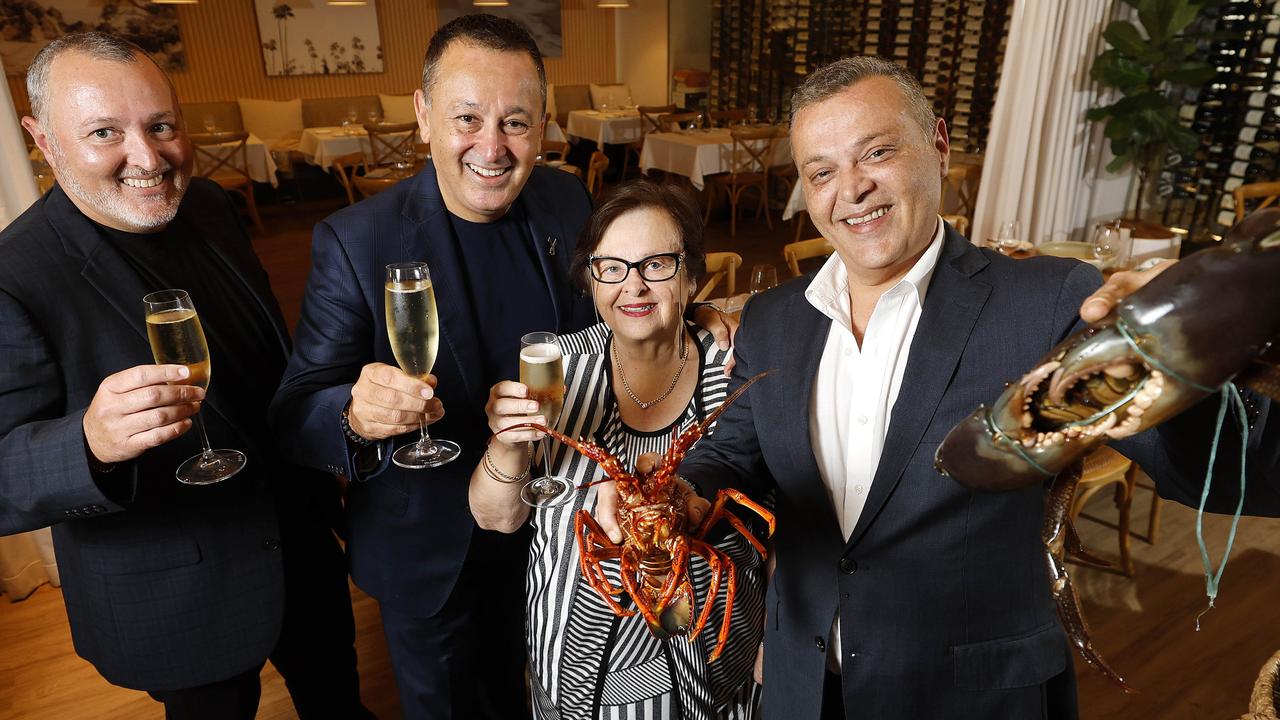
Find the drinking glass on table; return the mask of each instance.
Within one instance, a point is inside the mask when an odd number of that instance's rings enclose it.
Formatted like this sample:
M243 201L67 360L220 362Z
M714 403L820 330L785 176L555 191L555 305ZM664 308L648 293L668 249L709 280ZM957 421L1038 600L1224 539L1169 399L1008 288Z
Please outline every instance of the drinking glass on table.
M157 364L182 364L189 369L189 378L173 383L197 386L207 390L212 375L207 343L194 305L186 291L177 288L150 293L143 298L147 331L154 359ZM245 467L248 458L241 452L233 449L212 450L201 414L197 412L194 417L202 445L202 451L181 463L174 474L179 481L191 485L205 485L219 482L233 476Z
M520 382L527 386L530 399L539 402L539 414L543 416L547 427L553 427L562 409L564 397L563 357L556 334L548 332L533 332L522 336L519 366ZM521 488L520 499L532 507L554 507L567 502L572 496L573 487L566 478L552 474L550 437L543 437L542 442L544 471L542 476L530 480Z
M1092 238L1092 252L1100 270L1110 270L1122 261L1122 234L1118 223L1099 224L1095 229Z
M367 118L370 124L377 125L380 119L380 114L378 110L374 109L370 109L367 113Z
M1002 222L997 233L996 240L999 251L1003 254L1010 255L1018 248L1023 238L1021 224L1019 220L1014 219L1009 221Z
M203 126L206 132L210 134L217 134L219 130L216 120L210 116L206 116L203 120Z
M775 287L778 283L776 268L770 264L758 264L753 266L749 286L749 293L753 295Z
M401 369L407 374L425 382L435 362L439 343L439 321L431 278L427 264L423 262L387 264L384 288L385 316L388 335L394 356ZM434 440L428 435L424 417L419 424L420 436L417 441L399 448L392 456L392 461L398 466L409 469L421 469L437 467L455 460L461 451L457 444L447 440Z

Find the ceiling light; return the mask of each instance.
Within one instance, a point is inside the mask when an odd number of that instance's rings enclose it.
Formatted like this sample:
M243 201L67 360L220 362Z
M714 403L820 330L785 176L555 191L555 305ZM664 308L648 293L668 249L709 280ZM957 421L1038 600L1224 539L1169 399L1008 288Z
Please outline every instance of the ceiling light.
M506 7L510 3L505 0L474 0L473 5L476 7Z
M597 3L597 7L603 9L616 9L629 8L630 6L628 0L599 0Z
M186 5L191 5L198 4L198 0L151 0L153 4L163 4Z
M367 0L328 0L327 4L331 6L367 6Z

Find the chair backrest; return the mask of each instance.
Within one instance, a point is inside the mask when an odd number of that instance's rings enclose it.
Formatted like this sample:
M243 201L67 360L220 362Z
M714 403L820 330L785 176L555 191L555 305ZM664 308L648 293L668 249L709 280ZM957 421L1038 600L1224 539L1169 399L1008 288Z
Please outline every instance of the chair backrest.
M248 131L241 131L232 133L202 134L193 134L189 136L194 149L194 164L193 171L195 175L212 178L241 180L248 185L252 182L248 170L247 147Z
M346 193L349 204L355 204L355 197L354 178L361 169L365 161L364 153L359 151L337 157L332 160L332 166L335 177Z
M666 128L661 122L661 116L674 114L676 109L674 104L660 106L637 106L637 111L639 114L641 121L642 134L648 134L652 132L663 132Z
M793 276L799 277L802 273L798 265L801 260L818 257L825 257L831 254L834 250L830 243L824 238L819 238L788 243L783 248L783 256Z
M963 215L942 215L943 219L950 224L963 236L968 237L969 219Z
M375 124L365 123L363 126L368 134L370 145L370 155L368 164L372 167L391 165L403 161L406 155L414 153L414 146L419 137L417 131L418 126L416 122L408 123L383 123Z
M567 155L568 143L564 141L559 141L549 140L544 138L541 143L542 155L545 160L565 160Z
M939 214L951 214L972 217L975 209L982 167L975 164L954 164L949 167L942 196L940 200ZM947 195L945 191L949 186L956 199L955 209L950 210L946 207Z
M694 112L687 112L685 113L667 113L661 114L658 118L658 123L663 131L672 132L676 132L686 128L694 128L698 124L700 115Z
M708 112L709 123L711 127L728 127L734 124L744 122L747 118L747 110L742 108L727 108L729 109L713 110Z
M562 127L567 127L567 122L569 111L583 109L592 109L589 84L562 85L558 84L551 90L552 97L548 104L554 106L555 110L554 114L557 121Z
M723 278L726 282L726 291L723 296L728 297L735 294L736 272L742 264L742 258L738 253L730 252L712 252L705 255L707 277L694 299L695 302L700 302L706 299Z
M598 150L593 152L589 162L586 183L588 191L593 197L598 197L603 188L603 184L604 174L609 165L609 160L605 153Z
M1269 181L1271 182L1252 183L1239 186L1232 191L1235 209L1235 218L1237 222L1246 215L1246 200L1258 198L1262 198L1262 202L1257 205L1253 210L1259 210L1274 204L1280 196L1280 181Z
M779 134L779 129L775 127L749 128L731 128L730 133L733 140L733 148L730 166L730 177L746 173L766 173L772 161L774 145Z

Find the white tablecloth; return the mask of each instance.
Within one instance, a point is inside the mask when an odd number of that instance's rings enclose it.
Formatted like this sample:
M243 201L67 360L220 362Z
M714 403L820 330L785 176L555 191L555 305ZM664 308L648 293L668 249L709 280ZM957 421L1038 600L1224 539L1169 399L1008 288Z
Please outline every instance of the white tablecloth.
M783 221L789 220L798 213L807 209L802 187L800 182L796 182L781 216Z
M646 137L640 160L642 171L657 169L688 177L695 188L704 189L706 176L730 171L733 145L729 131L724 129L707 130L697 130L690 133L651 133ZM783 165L791 162L789 137L781 137L775 142L771 165Z
M639 140L642 134L641 118L636 110L602 112L594 110L574 110L569 112L567 134L595 141L598 145L627 143Z
M544 134L544 139L559 142L568 142L563 130L555 120L548 120Z
M371 152L370 143L366 131L362 128L349 134L341 127L304 128L298 148L310 163L327 170L331 167L334 159L350 153L363 152L367 159ZM404 137L408 133L388 133L386 137Z
M250 178L256 182L269 183L273 186L278 186L278 179L276 174L277 164L263 141L250 132L246 142L246 152L247 168ZM220 155L219 148L226 148L227 153L239 143L225 143L218 146L204 146L203 150L214 155Z

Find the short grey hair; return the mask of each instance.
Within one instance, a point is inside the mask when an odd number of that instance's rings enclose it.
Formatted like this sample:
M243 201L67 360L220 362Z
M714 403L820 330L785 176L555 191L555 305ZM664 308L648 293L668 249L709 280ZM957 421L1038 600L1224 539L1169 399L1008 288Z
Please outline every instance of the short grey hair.
M67 52L81 52L96 59L126 64L138 62L140 56L151 59L141 47L125 39L105 33L93 32L67 34L57 38L40 50L30 65L26 75L26 86L32 114L41 125L46 125L48 108L47 98L49 73L53 63L59 56Z
M820 68L808 76L793 93L791 103L792 118L808 106L827 100L859 82L872 77L885 77L894 81L900 88L911 116L924 131L927 137L932 138L937 121L931 104L918 81L906 68L882 57L874 55L858 55L841 59Z

